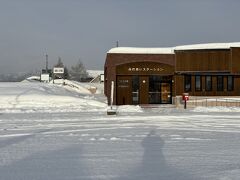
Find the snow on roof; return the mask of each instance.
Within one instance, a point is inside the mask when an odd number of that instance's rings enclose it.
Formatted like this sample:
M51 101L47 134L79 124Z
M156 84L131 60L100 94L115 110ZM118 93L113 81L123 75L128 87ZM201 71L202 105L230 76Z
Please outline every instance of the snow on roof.
M174 49L172 48L145 48L129 47L118 47L110 49L107 53L115 53L132 54L174 54Z
M213 43L201 44L187 45L177 46L173 49L178 50L194 50L209 49L230 49L232 47L240 47L240 42L235 42L233 43Z
M161 48L147 48L129 47L118 47L110 49L107 53L113 53L132 54L174 54L174 51L177 50L194 50L213 49L229 49L232 47L240 47L240 42L234 42L230 43L211 43L201 44L185 45L173 47Z
M87 72L89 75L89 76L94 78L102 74L104 74L104 71L102 70L87 70Z

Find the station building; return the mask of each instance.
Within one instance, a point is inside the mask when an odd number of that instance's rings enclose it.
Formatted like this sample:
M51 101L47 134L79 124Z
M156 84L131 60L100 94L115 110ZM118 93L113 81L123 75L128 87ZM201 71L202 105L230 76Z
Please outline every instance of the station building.
M105 86L104 92L108 99L108 103L110 103L111 93L111 82L113 81L115 85L114 89L113 104L119 105L146 104L173 104L175 97L180 96L184 93L189 93L190 96L240 96L240 42L234 43L216 43L179 46L167 48L144 48L118 47L110 49L107 54L104 70L104 80Z

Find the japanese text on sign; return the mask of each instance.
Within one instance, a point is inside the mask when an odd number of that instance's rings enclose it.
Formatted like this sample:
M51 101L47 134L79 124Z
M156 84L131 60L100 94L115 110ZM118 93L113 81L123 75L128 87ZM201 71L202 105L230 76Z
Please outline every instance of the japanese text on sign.
M63 74L64 72L64 68L60 68L54 67L53 69L53 73L56 74Z
M155 72L159 72L165 70L162 68L142 68L134 67L130 67L129 66L128 71L135 72L150 72L148 71Z

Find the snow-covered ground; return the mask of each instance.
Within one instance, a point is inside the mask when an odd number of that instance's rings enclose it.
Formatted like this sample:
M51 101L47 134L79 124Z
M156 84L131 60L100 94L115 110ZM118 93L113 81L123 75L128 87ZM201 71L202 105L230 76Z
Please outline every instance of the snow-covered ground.
M240 176L240 115L239 108L228 108L218 107L214 108L176 109L170 106L155 108L142 108L138 106L125 106L117 107L118 114L111 116L106 115L107 106L103 95L93 95L84 91L80 92L70 88L52 84L36 83L0 83L0 180L58 180L107 179L175 180L205 179L216 180L237 180Z

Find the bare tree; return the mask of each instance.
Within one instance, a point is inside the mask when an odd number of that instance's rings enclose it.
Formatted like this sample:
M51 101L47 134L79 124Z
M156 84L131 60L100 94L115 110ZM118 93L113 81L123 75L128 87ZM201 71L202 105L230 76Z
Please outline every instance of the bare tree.
M76 65L71 67L71 69L69 73L70 74L70 78L73 80L80 81L82 81L88 77L88 74L85 67L80 59L79 59L77 64Z
M55 67L64 67L64 65L62 61L61 57L58 57L58 61L56 65L53 66Z

